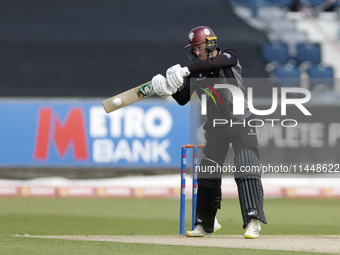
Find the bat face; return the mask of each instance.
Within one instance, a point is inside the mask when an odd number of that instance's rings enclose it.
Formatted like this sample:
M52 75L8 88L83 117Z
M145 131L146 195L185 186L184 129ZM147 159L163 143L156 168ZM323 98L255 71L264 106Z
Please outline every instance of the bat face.
M112 97L105 100L102 103L105 110L108 113L112 112L126 106L141 100L155 94L154 90L153 89L151 81L148 82L131 89Z

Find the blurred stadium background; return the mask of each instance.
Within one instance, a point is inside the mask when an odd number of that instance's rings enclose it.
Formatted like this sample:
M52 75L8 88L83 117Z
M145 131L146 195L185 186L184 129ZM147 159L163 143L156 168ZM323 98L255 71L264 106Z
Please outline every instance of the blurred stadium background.
M1 68L0 83L0 196L103 197L179 197L180 145L199 141L188 125L199 121L199 115L193 117L189 106L180 107L171 100L154 97L107 116L101 105L102 100L145 82L158 73L164 74L167 68L178 63L185 67L190 63L183 48L186 43L187 34L194 26L203 25L211 27L217 35L220 48L233 48L238 51L245 81L254 87L255 100L259 106L267 106L271 98L271 90L273 86L305 87L312 92L312 99L308 106L314 117L308 118L296 114L288 117L299 119L300 124L294 131L279 127L258 129L261 149L261 162L269 164L339 164L340 138L340 124L338 116L340 97L340 1L324 0L224 0L187 2L183 1L155 1L61 0L49 2L38 0L24 1L20 0L0 1L0 64ZM267 197L340 197L340 189L337 183L338 172L320 174L312 173L300 175L275 174L263 179ZM236 187L230 177L224 184L224 197L236 197ZM280 178L290 177L289 181L283 183Z

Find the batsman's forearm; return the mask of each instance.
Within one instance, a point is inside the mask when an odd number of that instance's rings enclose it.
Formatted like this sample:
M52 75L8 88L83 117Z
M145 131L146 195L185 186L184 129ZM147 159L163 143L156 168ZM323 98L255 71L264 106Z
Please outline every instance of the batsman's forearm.
M188 92L187 87L188 86L184 86L184 88L182 90L178 91L174 94L172 96L177 102L178 104L183 105L184 105L190 101L190 88Z
M219 55L213 58L206 59L190 65L188 68L190 72L201 72L214 69L222 68L228 66L233 66L237 64L237 56L233 56L230 50L230 58L228 58L224 55Z

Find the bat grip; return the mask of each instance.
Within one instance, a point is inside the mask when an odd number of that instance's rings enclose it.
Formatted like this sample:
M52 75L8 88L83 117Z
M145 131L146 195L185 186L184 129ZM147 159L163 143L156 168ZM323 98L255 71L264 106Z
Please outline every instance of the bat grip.
M180 71L183 78L184 77L185 77L189 75L190 73L190 72L187 67L183 67L183 69L182 67Z

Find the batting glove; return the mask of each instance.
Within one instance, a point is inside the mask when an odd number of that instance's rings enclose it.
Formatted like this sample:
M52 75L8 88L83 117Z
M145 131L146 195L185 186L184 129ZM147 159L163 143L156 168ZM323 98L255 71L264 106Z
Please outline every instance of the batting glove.
M182 69L180 65L178 64L167 69L166 74L167 80L170 87L174 89L176 88L177 89L181 87L184 81L184 79L182 75L181 70Z
M152 84L154 92L158 95L162 97L170 96L170 95L174 94L177 90L177 88L172 88L168 86L166 78L163 75L159 74L152 78Z

